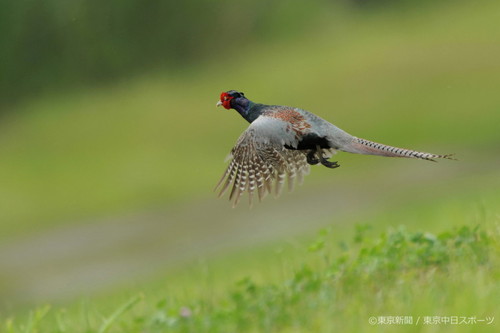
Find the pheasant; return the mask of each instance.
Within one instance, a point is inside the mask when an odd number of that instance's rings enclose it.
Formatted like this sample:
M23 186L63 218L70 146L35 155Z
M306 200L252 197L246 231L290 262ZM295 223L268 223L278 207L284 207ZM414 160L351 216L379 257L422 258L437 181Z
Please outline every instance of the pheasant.
M295 178L302 184L303 177L309 173L311 165L320 164L329 168L338 168L339 164L328 159L339 150L350 153L396 157L415 158L432 161L437 158L452 159L450 155L441 155L388 146L353 136L323 119L303 109L284 106L254 103L245 97L244 93L232 90L221 93L217 106L222 106L226 109L234 109L251 124L242 134L228 157L232 160L214 190L220 189L219 198L231 187L229 198L233 203L233 207L237 205L243 193L248 191L250 206L256 191L260 201L271 191L275 182L275 195L279 195L287 178L289 190L293 190Z

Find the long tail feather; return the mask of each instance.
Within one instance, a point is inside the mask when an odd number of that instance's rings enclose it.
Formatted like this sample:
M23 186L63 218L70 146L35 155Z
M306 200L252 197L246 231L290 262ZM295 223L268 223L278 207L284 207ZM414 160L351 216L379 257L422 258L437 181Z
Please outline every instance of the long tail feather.
M421 152L408 149L394 147L374 142L360 138L355 137L353 141L340 149L342 150L353 153L391 157L398 157L415 158L433 161L438 158L453 159L453 154L442 155L424 152Z

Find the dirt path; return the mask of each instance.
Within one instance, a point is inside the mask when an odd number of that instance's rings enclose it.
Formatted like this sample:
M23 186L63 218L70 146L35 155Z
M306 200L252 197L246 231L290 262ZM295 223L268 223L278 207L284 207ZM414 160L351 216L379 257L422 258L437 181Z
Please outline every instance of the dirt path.
M83 223L71 224L38 234L17 238L0 245L0 306L12 307L18 304L32 304L63 301L82 295L86 295L123 283L142 280L170 267L201 257L207 257L222 251L253 246L260 243L291 237L302 232L314 232L321 226L334 223L338 223L378 211L383 211L424 192L422 188L433 188L426 196L435 197L451 192L452 184L458 179L465 182L475 174L495 173L499 163L444 163L438 166L420 161L399 161L388 168L384 166L384 173L376 172L360 175L351 174L347 177L333 176L323 184L307 183L292 193L286 193L278 200L268 198L250 210L244 201L237 209L231 209L229 202L210 196L206 199L170 207L156 211Z

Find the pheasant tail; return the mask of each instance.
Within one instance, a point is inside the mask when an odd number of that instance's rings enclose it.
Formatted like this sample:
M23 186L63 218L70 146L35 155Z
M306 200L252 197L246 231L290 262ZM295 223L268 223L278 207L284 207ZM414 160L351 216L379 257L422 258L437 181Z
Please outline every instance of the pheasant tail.
M398 157L415 158L433 161L438 158L453 159L453 154L442 155L418 151L390 146L374 142L364 139L355 137L353 141L344 149L342 149L346 151L360 154L375 155L390 157Z

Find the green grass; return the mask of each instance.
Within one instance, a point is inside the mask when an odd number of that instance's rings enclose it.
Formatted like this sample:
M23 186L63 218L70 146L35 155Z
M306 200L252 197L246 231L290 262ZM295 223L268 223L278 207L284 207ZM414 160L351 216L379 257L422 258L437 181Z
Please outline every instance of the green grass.
M320 230L315 238L288 243L275 244L259 251L248 251L175 271L143 290L131 290L114 297L107 297L65 307L42 307L30 313L27 318L6 319L3 324L7 332L236 332L329 332L339 330L351 332L388 330L420 332L449 331L494 332L499 323L454 324L423 324L426 317L476 317L480 319L498 316L500 252L498 210L483 209L473 204L452 201L447 204L439 203L418 208L427 211L424 228L411 226L407 210L366 220L361 224L343 227L334 226ZM413 324L368 324L369 317L388 317L411 316ZM499 197L483 197L483 202L488 205ZM134 293L126 302L119 300Z

